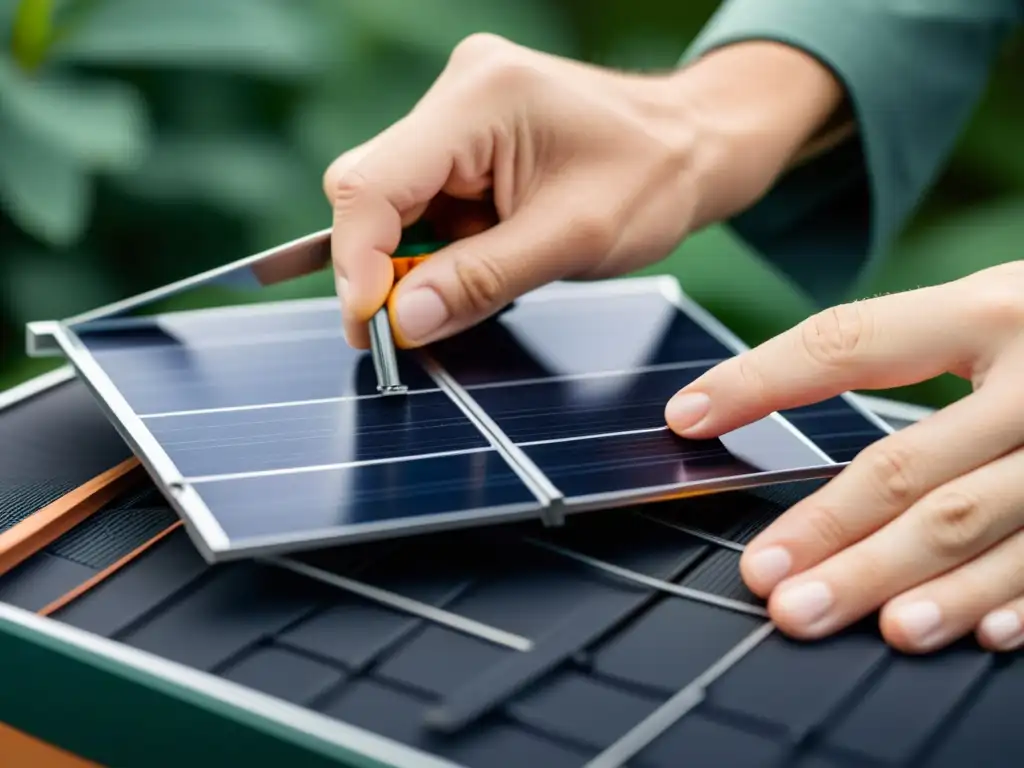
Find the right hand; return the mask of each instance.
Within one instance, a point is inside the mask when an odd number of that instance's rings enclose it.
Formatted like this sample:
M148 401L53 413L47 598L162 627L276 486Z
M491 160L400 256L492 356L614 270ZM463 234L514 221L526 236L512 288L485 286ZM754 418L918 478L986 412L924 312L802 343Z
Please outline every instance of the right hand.
M808 79L830 77L816 72L795 78L780 69L799 55L805 69L810 59L777 45L760 43L762 58L715 77L702 62L684 71L655 76L621 73L530 50L491 35L479 34L458 44L442 74L409 114L366 143L339 156L324 174L324 190L333 208L333 260L349 344L368 347L367 322L386 301L394 279L390 257L404 228L426 214L451 243L399 281L394 292L393 331L399 347L416 347L450 335L483 320L525 292L559 279L594 279L625 274L665 257L690 231L741 209L763 192L816 125L818 107L762 96L763 83L749 82L756 95L743 95L738 83L758 72L807 90ZM794 129L786 133L752 107L763 102L779 112L781 104ZM714 109L718 92L736 101L732 111ZM740 138L757 139L747 150Z

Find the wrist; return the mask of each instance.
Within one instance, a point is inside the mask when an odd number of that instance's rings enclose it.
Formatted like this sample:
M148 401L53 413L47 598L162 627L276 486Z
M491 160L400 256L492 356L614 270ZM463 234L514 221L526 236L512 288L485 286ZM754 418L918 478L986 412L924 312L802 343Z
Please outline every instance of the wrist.
M687 167L695 176L700 199L694 212L693 230L726 219L753 205L787 169L830 141L842 140L845 129L853 125L844 112L845 96L842 86L828 68L809 55L792 47L766 41L752 41L725 46L666 76L659 85L670 126L676 126L678 140L688 148L679 154L687 156Z

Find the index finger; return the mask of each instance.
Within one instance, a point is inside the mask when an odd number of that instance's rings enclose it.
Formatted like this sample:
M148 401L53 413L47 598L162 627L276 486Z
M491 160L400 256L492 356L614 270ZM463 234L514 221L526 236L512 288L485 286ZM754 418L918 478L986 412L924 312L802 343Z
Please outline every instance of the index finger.
M724 361L678 392L666 406L666 421L681 436L698 439L717 437L776 411L817 402L853 389L879 389L915 383L959 367L978 342L957 311L957 290L946 284L840 305L818 313L755 348Z
M332 254L335 270L343 281L346 316L364 324L382 307L393 285L394 275L390 257L399 244L403 227L411 224L442 189L451 174L455 155L465 134L450 116L428 104L414 111L369 142L333 164L325 176L325 189L333 207Z

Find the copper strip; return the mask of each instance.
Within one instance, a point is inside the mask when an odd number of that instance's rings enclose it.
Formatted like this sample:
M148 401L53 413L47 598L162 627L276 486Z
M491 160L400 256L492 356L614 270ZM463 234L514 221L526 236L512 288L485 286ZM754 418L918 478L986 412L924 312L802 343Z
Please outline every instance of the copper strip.
M88 761L62 749L32 737L0 722L0 764L7 766L22 766L36 768L101 768L98 764Z
M38 611L38 615L48 616L60 610L92 589L133 561L183 525L180 519L114 563L55 600Z
M96 477L48 505L0 534L0 575L4 574L44 548L145 478L145 473L137 460L131 458Z

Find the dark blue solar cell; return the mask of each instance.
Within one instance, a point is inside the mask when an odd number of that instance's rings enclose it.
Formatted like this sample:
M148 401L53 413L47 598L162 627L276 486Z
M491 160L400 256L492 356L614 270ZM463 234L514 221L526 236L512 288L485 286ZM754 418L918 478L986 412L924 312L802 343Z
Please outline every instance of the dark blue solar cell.
M208 341L198 329L190 334L176 333L157 324L137 325L127 329L84 332L79 336L135 412L148 414L257 405L376 394L376 379L369 353L349 347L339 330L325 331L247 331L246 324L254 322L251 318L242 318L237 336ZM398 356L403 383L413 389L428 389L436 386L430 376L405 353Z
M192 476L296 468L487 447L488 441L445 393L430 392L401 397L372 397L275 408L215 412L147 419L148 427L184 476Z
M845 398L836 397L822 402L781 412L794 426L806 435L835 461L840 463L852 461L863 449L884 437L887 433L852 406Z
M578 502L601 494L640 494L657 489L668 489L694 483L728 482L744 475L755 476L768 471L794 470L823 465L824 461L804 443L774 420L764 420L748 427L729 438L729 448L719 440L694 441L682 439L667 431L609 436L600 438L531 445L523 449L529 457L552 481L570 501Z
M266 475L195 484L196 490L233 544L245 544L246 539L280 536L316 540L324 536L353 536L382 529L399 530L417 524L426 524L439 517L478 516L482 522L504 514L527 513L536 509L537 500L497 452L489 450L482 452L298 473Z
M471 395L509 438L518 443L621 432L665 427L665 404L679 389L694 380L710 367L703 366L661 371L625 373L614 375L542 382L503 387L473 389Z
M652 288L649 293L592 295L536 301L519 301L508 313L433 346L432 353L461 385L470 386L553 376L571 376L611 371L629 371L641 367L718 361L735 353Z

